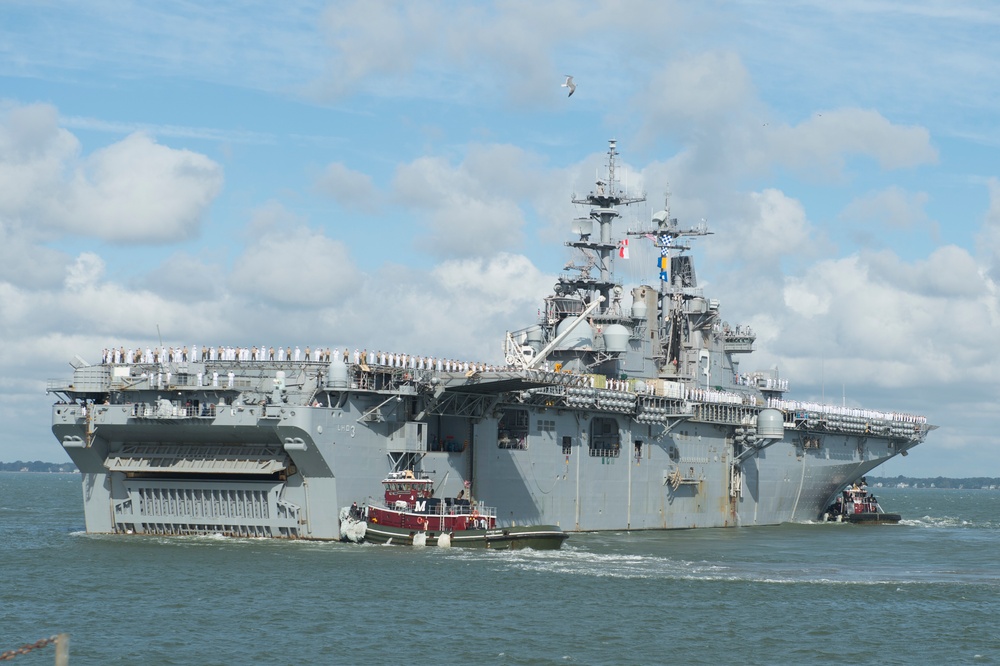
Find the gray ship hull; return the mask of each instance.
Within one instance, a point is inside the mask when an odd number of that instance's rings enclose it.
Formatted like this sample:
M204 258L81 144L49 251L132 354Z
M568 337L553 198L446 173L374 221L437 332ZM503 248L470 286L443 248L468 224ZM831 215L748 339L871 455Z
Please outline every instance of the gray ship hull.
M735 434L759 409L673 401L674 414L657 423L639 423L633 414L584 410L566 406L568 387L521 373L494 374L468 386L465 376L429 372L385 390L333 389L315 392L323 405L222 405L205 414L204 406L217 404L219 391L185 385L170 386L185 399L158 403L155 396L165 393L114 382L108 368L91 366L89 379L78 377L75 388L117 395L117 404L55 404L53 431L81 472L88 533L176 534L218 533L239 536L316 539L339 539L338 507L379 498L382 480L393 468L418 466L434 475L439 496L457 495L466 480L473 495L496 507L501 525L554 524L567 531L664 529L772 524L816 519L844 485L921 440L926 427L888 422L895 435L838 432L830 427L809 429L806 419L784 421L782 437L736 462L743 449ZM287 365L262 363L253 370L263 378L280 371L305 378L326 368L320 364ZM615 423L614 443L592 446L594 421ZM501 386L514 381L534 387L526 403L525 392L490 392L490 381ZM420 391L435 381L450 386L444 399ZM351 370L359 379L393 376L388 370L366 372L356 367ZM510 435L510 413L516 413L524 431ZM190 367L172 367L172 376L192 375ZM711 414L731 422L699 420Z

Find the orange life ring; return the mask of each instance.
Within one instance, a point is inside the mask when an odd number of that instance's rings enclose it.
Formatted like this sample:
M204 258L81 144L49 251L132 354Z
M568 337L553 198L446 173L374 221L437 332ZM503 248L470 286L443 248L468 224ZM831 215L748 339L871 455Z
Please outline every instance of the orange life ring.
M426 528L428 522L426 518L421 517L417 519L417 524L422 527Z

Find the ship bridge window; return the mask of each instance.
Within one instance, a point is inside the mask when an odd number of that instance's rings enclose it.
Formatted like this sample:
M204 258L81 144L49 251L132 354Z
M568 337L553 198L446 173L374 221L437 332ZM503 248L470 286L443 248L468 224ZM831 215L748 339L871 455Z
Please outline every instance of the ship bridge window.
M529 425L529 418L527 410L521 409L506 409L498 422L498 430L497 434L498 448L523 450L527 448Z
M610 417L594 417L591 422L591 428L589 450L591 456L616 457L620 454L621 444L620 435L617 420Z

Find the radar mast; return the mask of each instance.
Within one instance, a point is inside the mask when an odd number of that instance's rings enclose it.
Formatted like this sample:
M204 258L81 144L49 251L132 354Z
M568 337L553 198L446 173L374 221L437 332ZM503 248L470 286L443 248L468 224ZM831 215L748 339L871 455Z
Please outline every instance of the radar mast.
M572 203L590 206L589 219L579 220L575 229L580 236L580 240L567 242L568 246L577 248L592 258L585 272L573 264L566 268L580 270L580 274L574 278L561 277L555 292L566 294L583 291L603 297L606 309L615 303L612 292L621 285L614 281L612 271L612 253L619 247L612 239L612 221L619 216L616 207L645 201L645 195L630 196L621 185L616 175L617 141L612 138L609 142L607 173L606 179L597 178L595 189L583 197L573 197ZM592 220L597 222L599 233L596 240L591 239ZM601 272L598 278L589 277L589 268L596 265Z

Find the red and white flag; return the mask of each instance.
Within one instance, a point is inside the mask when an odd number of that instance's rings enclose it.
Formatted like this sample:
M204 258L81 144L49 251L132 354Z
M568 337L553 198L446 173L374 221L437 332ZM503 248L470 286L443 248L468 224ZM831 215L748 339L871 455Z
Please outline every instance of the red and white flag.
M618 247L618 251L620 258L627 259L629 258L629 254L628 239L624 239L619 241Z

